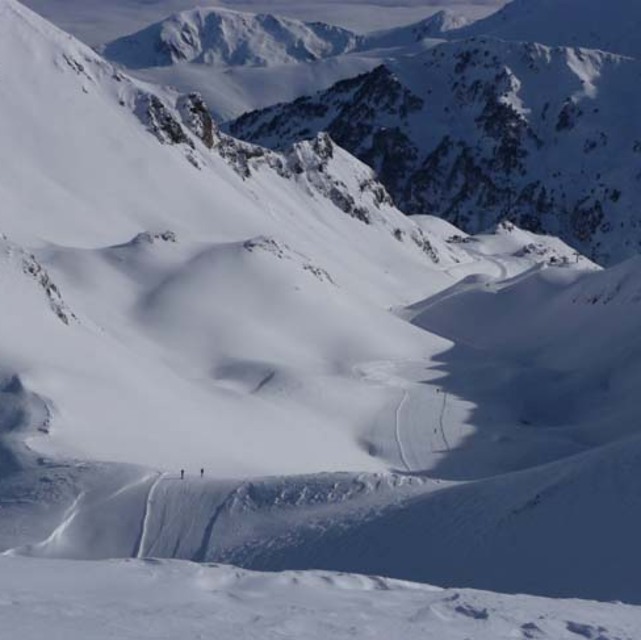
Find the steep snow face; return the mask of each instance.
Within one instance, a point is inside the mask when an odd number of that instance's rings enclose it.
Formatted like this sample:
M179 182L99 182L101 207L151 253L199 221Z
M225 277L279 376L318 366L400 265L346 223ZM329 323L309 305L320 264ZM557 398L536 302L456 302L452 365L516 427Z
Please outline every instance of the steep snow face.
M40 432L35 424L33 447L51 453L147 464L151 466L204 465L223 475L235 475L386 466L365 451L359 437L373 407L388 400L366 382L349 380L352 365L363 360L409 357L433 340L384 310L424 295L448 277L435 269L455 260L444 240L432 244L422 230L392 206L389 196L367 168L323 136L278 155L218 133L199 97L152 93L149 87L125 77L87 48L11 0L0 1L0 55L20 62L7 68L0 91L1 220L8 254L17 249L35 257L29 272L42 288L27 299L21 291L30 281L13 262L2 268L14 313L2 316L1 346L6 380L16 379L51 409L51 425Z
M603 50L634 57L641 55L641 43L638 37L641 26L641 5L634 0L615 0L607 3L607 8L601 0L513 0L498 12L470 26L451 34L455 37L465 37L487 35L509 40L535 41L550 45L583 47Z
M268 14L248 14L228 10L200 8L176 14L139 32L114 41L105 46L103 51L105 56L132 69L168 65L181 62L193 62L216 66L267 66L297 62L307 62L348 52L357 46L360 38L350 31L322 23L305 23Z
M413 58L392 63L308 98L242 116L228 127L237 136L274 147L326 130L339 144L373 167L400 207L411 213L428 213L440 216L469 231L479 231L503 219L512 220L522 227L555 234L602 263L612 263L637 252L640 245L638 203L641 195L637 169L641 137L638 117L640 94L634 88L641 74L641 66L632 59L584 49L552 48L534 44L509 43L483 38L444 44Z

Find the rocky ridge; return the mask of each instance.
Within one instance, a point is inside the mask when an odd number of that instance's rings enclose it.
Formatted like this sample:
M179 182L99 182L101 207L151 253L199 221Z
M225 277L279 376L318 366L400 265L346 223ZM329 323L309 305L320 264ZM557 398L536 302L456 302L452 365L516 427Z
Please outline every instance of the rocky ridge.
M641 101L641 93L633 89L641 75L641 65L634 60L598 51L496 41L490 38L474 38L466 41L445 43L411 59L390 63L312 96L245 115L227 125L234 136L277 149L325 131L342 146L372 168L400 208L410 214L435 214L470 232L479 232L505 219L532 231L557 235L605 265L636 253L641 245L641 224L637 205L641 192L638 162L641 151L641 128L635 115Z

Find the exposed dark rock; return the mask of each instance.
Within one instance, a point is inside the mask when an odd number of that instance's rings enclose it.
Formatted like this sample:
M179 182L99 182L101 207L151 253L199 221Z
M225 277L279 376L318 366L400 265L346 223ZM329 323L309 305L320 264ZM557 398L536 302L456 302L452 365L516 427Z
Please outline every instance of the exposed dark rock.
M22 266L24 273L34 279L44 292L48 300L51 309L64 325L69 325L71 319L77 318L69 309L63 299L59 289L50 277L47 271L37 260L34 255L25 255L22 259Z
M245 115L226 126L233 135L275 149L285 149L293 143L328 131L331 139L371 167L398 207L407 213L439 215L470 233L482 231L502 220L510 220L526 230L555 234L599 262L606 263L633 253L641 242L641 220L638 203L641 199L641 173L633 155L641 152L641 130L634 124L628 137L622 140L618 111L628 109L632 124L637 122L636 109L626 92L614 113L612 97L599 103L599 92L586 91L586 80L571 69L574 64L586 63L587 70L604 67L599 77L609 74L627 74L632 78L639 77L635 62L600 52L546 48L535 44L503 43L482 38L442 45L407 63L398 63L399 73L383 66L312 96ZM550 86L549 97L540 101L536 90L547 81ZM635 240L626 236L617 229L629 229ZM412 89L402 83L408 76Z
M193 148L194 144L190 137L186 134L182 126L178 120L159 98L153 94L140 94L136 107L136 111L140 119L147 127L158 139L161 143L178 144L185 144Z
M179 98L177 104L178 109L183 121L190 131L196 135L210 150L214 144L215 126L211 115L204 101L200 95L196 93L190 93Z

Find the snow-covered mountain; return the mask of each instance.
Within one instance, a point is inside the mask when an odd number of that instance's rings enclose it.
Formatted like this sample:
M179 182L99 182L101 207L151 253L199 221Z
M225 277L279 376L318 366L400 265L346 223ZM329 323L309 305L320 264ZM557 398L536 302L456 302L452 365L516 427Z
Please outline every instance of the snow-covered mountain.
M0 282L4 313L0 315L0 619L26 639L55 624L61 633L97 634L83 624L95 615L95 601L116 603L100 621L100 634L139 623L140 602L155 637L212 633L204 611L233 616L232 630L252 616L252 631L306 638L305 623L328 622L317 637L360 632L366 602L386 617L376 629L388 637L390 611L403 612L394 632L461 637L633 637L637 608L534 600L460 591L460 587L639 602L639 418L637 390L641 374L635 318L640 296L638 258L604 271L558 239L501 222L480 235L466 233L441 218L403 215L371 169L314 126L303 135L294 116L276 152L232 137L217 128L203 99L134 79L15 1L0 0L0 58L7 61L0 85ZM520 149L533 153L527 117L544 109L535 83L521 95L516 73L571 79L602 110L629 109L604 89L635 78L635 63L612 55L478 42L469 56L446 47L398 68L398 79L385 69L342 85L326 115L352 103L347 145L382 111L422 142L456 121L424 119L457 100L463 136L485 127L490 155L507 176L519 173ZM256 569L332 569L457 586L447 593L382 579L311 572L265 577L234 569L155 560L150 557L228 563ZM545 119L564 148L597 116L580 101L584 115L554 103ZM451 66L462 93L445 81L431 101L402 83L440 77ZM342 621L309 611L323 592L330 610L349 609ZM132 562L50 564L48 559L132 558ZM176 618L164 599L179 593L191 603ZM623 149L623 133L608 132L612 152ZM294 618L291 599L300 595L304 619ZM516 68L512 76L493 60L500 54ZM494 77L506 95L485 95ZM613 203L633 198L625 186ZM278 589L290 613L284 624ZM212 609L212 598L235 605Z
M0 4L3 55L21 63L8 69L1 89L0 134L2 138L1 215L5 269L15 291L15 315L5 316L2 337L6 380L20 379L30 370L32 392L50 399L56 406L51 436L40 444L49 450L82 452L95 457L156 465L184 464L202 457L204 444L195 434L200 430L221 473L281 472L291 464L290 470L371 467L373 460L358 443L359 413L369 411L364 403L354 414L341 408L351 393L342 379L352 360L410 356L424 337L384 311L434 287L426 276L434 265L454 261L445 242L431 243L419 227L394 208L369 169L322 137L278 155L219 134L198 97L155 93L147 86L129 79L85 47L10 0ZM45 291L58 292L78 320L62 323ZM305 397L320 380L334 378L323 405ZM331 458L351 449L362 462L321 460L323 447ZM292 440L284 448L278 438L289 430L307 452L301 459ZM33 256L35 274L25 273L22 255ZM316 446L308 433L320 427ZM282 452L272 460L264 451Z
M638 36L641 25L641 5L635 0L611 0L605 4L602 0L513 0L496 13L453 34L456 38L484 35L510 40L531 41L558 46L584 47L603 50L634 57L641 55L641 42Z
M399 3L394 0L351 0L347 1L289 0L217 0L215 6L232 10L254 13L271 13L306 22L321 22L337 25L360 34L415 23L440 10L453 8L472 19L483 18L504 4L506 0L415 0L411 3ZM192 9L200 3L190 0L112 0L107 4L102 0L27 0L23 3L58 26L91 46L98 46L162 20L172 13Z
M474 38L466 41L446 43L410 59L393 62L315 95L246 115L229 124L232 134L275 148L326 130L336 142L373 167L398 204L405 212L436 214L469 231L478 231L505 218L521 226L558 235L604 264L635 254L641 243L638 208L641 186L637 176L641 134L637 113L641 95L637 87L641 68L635 60L597 51Z
M269 14L243 13L220 8L199 8L181 12L132 34L108 43L100 48L104 55L144 81L174 87L186 93L197 91L203 96L213 116L219 121L228 120L250 110L267 106L328 87L338 81L370 70L380 63L380 59L363 52L353 53L362 43L363 38L350 31L319 22L307 23Z
M365 50L370 49L407 49L414 45L420 44L425 39L446 39L450 32L461 29L471 23L470 19L463 15L451 10L442 10L418 22L405 26L388 29L368 34L364 37L360 48Z
M359 43L359 37L350 31L322 23L307 23L268 14L252 14L216 8L199 8L180 12L159 23L154 24L141 31L116 40L105 46L103 52L105 56L132 69L159 66L165 66L180 62L195 62L215 66L267 66L297 62L307 62L342 54L353 50Z

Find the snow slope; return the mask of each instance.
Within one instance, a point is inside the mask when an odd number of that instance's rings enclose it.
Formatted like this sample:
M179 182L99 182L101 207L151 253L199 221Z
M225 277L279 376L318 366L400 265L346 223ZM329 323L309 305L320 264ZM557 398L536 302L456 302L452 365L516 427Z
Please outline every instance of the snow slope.
M21 552L43 556L98 557L142 554L226 562L267 570L315 568L379 574L420 581L504 591L640 602L636 548L641 525L637 517L640 443L635 392L639 377L635 317L639 298L639 264L636 260L606 271L551 267L531 269L512 278L468 276L449 289L404 311L413 322L452 341L453 346L426 362L380 363L365 370L373 384L396 385L397 393L397 440L412 466L422 447L413 430L418 426L433 454L433 467L407 475L336 474L218 483L193 477L181 482L174 474L145 480L144 544L135 542L139 528L123 524L122 513L132 514L126 493L85 493L58 536ZM521 232L507 227L487 240L461 238L457 243L476 245L481 256L491 245L514 246ZM510 272L511 260L521 260L522 248L495 258L494 267ZM429 402L430 395L438 406L413 416L412 403ZM114 554L113 539L128 539ZM411 386L412 366L421 384ZM130 518L142 519L141 507Z
M227 10L198 8L175 14L162 22L154 24L139 32L116 40L105 46L103 52L106 57L132 69L156 66L165 66L180 62L193 62L216 66L266 66L296 62L306 62L342 54L353 50L358 44L359 38L349 31L321 23L305 23L268 14L251 14Z
M325 568L508 591L641 602L638 584L638 443L636 319L638 260L603 271L558 240L504 224L473 237L439 218L403 216L372 172L323 133L274 152L228 137L213 124L203 100L135 81L13 0L0 0L0 55L18 62L5 68L0 94L0 247L0 284L7 313L0 315L0 548L9 555L33 555L45 573L49 558L173 557L275 570ZM625 637L621 623L574 615L549 626L510 614L506 633ZM493 632L494 615L466 601L461 611L446 609L444 617L461 615L462 634ZM190 565L147 562L125 566L191 569ZM6 557L1 560L19 571L26 559ZM603 56L602 64L626 66L627 60ZM367 587L381 581L348 578Z
M452 10L442 10L418 22L403 26L386 29L368 34L364 37L361 49L396 49L403 53L410 51L412 47L422 43L425 39L446 39L451 31L456 31L470 24L471 20L464 15Z
M212 115L217 122L225 122L255 109L264 108L283 101L289 101L319 90L331 87L336 82L371 70L380 64L381 58L371 52L359 52L300 63L293 63L264 66L243 66L221 67L192 62L186 62L169 66L157 66L126 71L142 80L156 85L169 86L185 93L196 91L203 96Z
M641 53L638 33L641 26L641 6L634 0L615 0L607 3L607 8L601 0L513 0L498 12L454 33L453 37L488 36L511 40L538 42L550 45L581 47L603 50L637 58Z
M282 158L216 134L200 103L168 95L166 105L144 86L127 79L86 48L10 0L0 4L3 55L22 62L8 69L1 91L0 134L4 140L1 185L6 279L13 289L15 314L3 318L2 345L7 379L17 376L29 390L45 398L53 413L50 435L41 445L46 451L163 466L209 466L222 475L380 466L360 446L357 434L374 398L366 383L351 389L343 380L353 361L410 356L427 338L383 310L436 285L425 277L438 257L417 227L391 206L384 190L373 181L370 171L327 141L301 145ZM42 272L76 316L63 323L51 307ZM41 270L32 277L25 271L23 253ZM294 439L308 452L299 457Z
M639 183L636 169L641 137L636 116L640 95L636 88L641 68L635 60L597 51L505 42L484 38L442 44L419 55L383 66L307 98L248 114L229 124L234 135L276 148L325 130L342 146L373 167L400 207L411 213L436 214L471 232L478 232L505 218L520 226L557 235L604 265L635 255L640 243L638 217Z
M0 633L7 636L18 634L25 640L47 637L73 639L89 637L99 640L116 637L195 640L209 635L224 640L237 638L241 628L244 639L262 639L267 637L320 639L369 638L377 639L438 637L447 640L492 640L503 637L575 640L586 638L633 640L639 624L639 609L622 605L572 601L555 601L521 596L511 597L464 590L446 590L378 578L314 572L273 575L252 573L228 567L157 561L92 563L86 564L2 558L0 577L1 608Z

